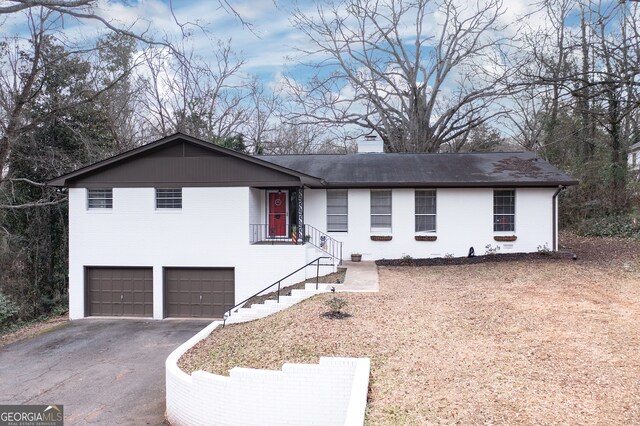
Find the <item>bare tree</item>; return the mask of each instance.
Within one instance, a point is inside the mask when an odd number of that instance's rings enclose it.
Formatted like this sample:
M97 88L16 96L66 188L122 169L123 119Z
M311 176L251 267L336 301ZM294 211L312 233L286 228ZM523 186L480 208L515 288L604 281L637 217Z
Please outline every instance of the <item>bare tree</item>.
M137 62L123 62L115 69L110 67L114 62L112 57L100 58L101 52L105 52L104 46L79 46L62 49L54 47L57 39L65 40L58 31L63 18L58 14L44 9L27 11L30 36L27 43L18 38L3 39L0 45L2 52L0 63L0 172L0 183L7 173L11 150L18 138L34 130L42 123L54 116L83 105L99 101L108 92L118 87L128 78L132 69L137 66ZM51 70L58 67L66 61L80 57L88 58L96 65L87 72L92 72L90 88L84 87L73 96L57 97L58 102L50 102L52 94L46 93L47 79L51 77ZM38 114L33 114L34 108L38 110ZM110 65L105 65L108 60Z
M233 135L240 132L249 115L249 106L244 102L251 94L249 83L238 73L244 62L234 55L229 42L218 42L215 52L214 67L200 59L192 50L181 49L178 59L169 51L160 52L150 51L146 58L146 72L141 114L151 132L157 136L163 136L179 131L209 140Z
M290 79L289 89L302 109L295 116L298 120L339 125L355 125L380 134L388 151L437 151L441 145L458 137L497 114L490 107L494 99L503 93L503 83L506 72L500 57L499 48L505 40L496 34L502 29L499 21L503 11L501 0L478 2L475 7L459 4L454 0L429 0L381 2L370 0L348 0L329 9L318 4L314 15L296 9L292 16L293 24L307 36L312 46L301 53L320 60L314 65L318 72L305 86ZM429 32L436 27L438 32Z
M265 149L265 144L272 143L274 139L272 135L280 124L283 105L282 98L278 90L269 90L255 78L250 85L250 96L251 110L249 119L245 124L244 129L244 133L253 146L253 151L258 154L263 153Z
M261 144L263 153L268 154L308 154L317 152L323 140L323 132L320 127L308 124L292 123L281 123L273 127L268 134L268 139L264 139Z

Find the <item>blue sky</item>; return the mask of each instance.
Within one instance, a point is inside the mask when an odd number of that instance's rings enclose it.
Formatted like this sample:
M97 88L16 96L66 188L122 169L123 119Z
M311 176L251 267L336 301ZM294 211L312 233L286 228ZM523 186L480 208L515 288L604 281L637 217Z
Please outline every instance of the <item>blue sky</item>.
M275 80L286 69L288 62L286 58L295 54L295 46L303 42L302 37L291 29L287 12L271 0L229 0L233 7L251 27L243 26L242 22L229 11L225 11L216 0L197 1L193 0L173 0L173 9L176 19L182 23L193 23L202 26L206 32L191 25L192 33L190 43L199 55L206 58L211 51L212 39L231 40L233 50L245 61L244 72L250 74L259 76L262 80L269 81ZM159 37L166 33L175 40L179 39L181 32L171 13L170 2L166 0L112 1L100 0L95 13L121 27L135 23L134 29L141 31L149 28L151 33ZM96 22L75 22L70 18L65 18L65 35L71 37L78 35L89 37L101 30L101 26ZM0 29L4 35L19 35L26 29L24 15L17 14L0 22ZM289 6L294 3L286 2Z
M190 42L197 54L206 59L212 50L212 37L231 41L233 50L245 61L244 73L258 76L260 80L268 84L277 82L283 73L290 72L301 78L305 68L298 66L295 59L298 54L296 48L304 46L306 42L305 37L290 25L288 9L292 8L296 2L287 0L227 0L240 16L251 25L251 29L244 26L241 21L228 10L224 9L217 0L173 0L173 9L176 19L182 23L196 23L205 29L206 33L192 26L192 36ZM117 1L99 0L96 13L117 25L126 26L136 22L134 27L140 31L148 28L159 37L164 32L177 39L180 35L180 30L173 17L169 0L131 0ZM533 2L526 0L510 0L505 3L506 8L505 21L511 21L534 9ZM76 23L67 18L65 32L72 37L74 31L87 37L101 29L98 23ZM24 21L19 15L0 24L4 33L19 33ZM310 0L300 0L296 3L302 8L315 8Z

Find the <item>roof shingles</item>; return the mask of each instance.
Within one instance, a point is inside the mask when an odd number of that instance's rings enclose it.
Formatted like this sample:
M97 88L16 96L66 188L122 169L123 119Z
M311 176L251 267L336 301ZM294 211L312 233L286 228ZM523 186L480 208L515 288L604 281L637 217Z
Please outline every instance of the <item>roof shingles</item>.
M269 155L257 157L263 160L323 179L330 187L403 187L430 186L453 187L485 186L553 186L578 184L575 180L547 162L537 158L533 153L466 153L444 154L415 154L366 153L362 154L328 155Z

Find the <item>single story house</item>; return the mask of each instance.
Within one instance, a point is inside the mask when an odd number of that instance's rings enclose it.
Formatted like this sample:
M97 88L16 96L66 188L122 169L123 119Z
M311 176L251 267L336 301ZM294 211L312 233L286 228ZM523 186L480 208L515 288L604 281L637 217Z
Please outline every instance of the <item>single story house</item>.
M357 154L249 156L182 134L176 134L53 179L48 184L69 189L69 302L71 319L93 316L192 317L220 317L229 308L319 256L329 256L335 264L359 252L366 261L383 258L466 256L472 246L478 256L499 246L500 253L533 252L542 247L557 249L557 196L562 188L578 182L531 153L382 154L380 144ZM283 285L303 280L304 271L289 278Z

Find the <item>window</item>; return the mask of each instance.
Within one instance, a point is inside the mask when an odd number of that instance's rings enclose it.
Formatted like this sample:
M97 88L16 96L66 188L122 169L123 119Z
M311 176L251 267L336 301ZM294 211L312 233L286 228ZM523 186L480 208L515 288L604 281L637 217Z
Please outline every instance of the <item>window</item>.
M162 189L156 188L156 209L182 209L182 188L172 189Z
M504 231L511 232L515 231L515 190L494 190L494 232L500 232Z
M87 205L89 209L112 209L113 204L113 200L112 189L87 189Z
M392 190L382 190L380 191L371 191L370 196L370 200L371 204L370 208L371 214L371 231L387 230L391 230L392 218Z
M425 232L429 231L434 232L436 231L436 190L415 190L415 232Z
M348 232L348 190L327 190L327 232Z

